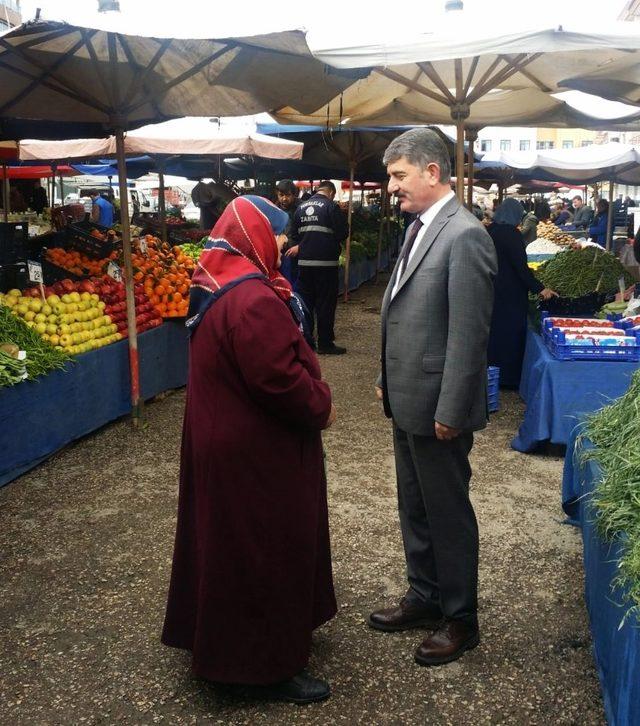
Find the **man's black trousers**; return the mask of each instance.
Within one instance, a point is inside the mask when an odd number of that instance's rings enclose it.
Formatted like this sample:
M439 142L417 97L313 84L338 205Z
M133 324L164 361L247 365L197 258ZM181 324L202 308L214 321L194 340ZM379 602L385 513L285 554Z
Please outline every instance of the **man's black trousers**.
M309 311L311 328L313 333L315 316L317 318L318 348L330 347L335 339L334 326L338 292L338 267L305 266L303 263L298 265L298 279L296 287Z
M394 423L394 447L397 477L400 521L406 559L409 588L407 595L409 600L440 607L445 618L464 620L475 626L477 619L478 529L475 515L469 496L471 470L468 457L473 444L473 433L463 432L451 441L441 441L434 437L414 435L401 430Z

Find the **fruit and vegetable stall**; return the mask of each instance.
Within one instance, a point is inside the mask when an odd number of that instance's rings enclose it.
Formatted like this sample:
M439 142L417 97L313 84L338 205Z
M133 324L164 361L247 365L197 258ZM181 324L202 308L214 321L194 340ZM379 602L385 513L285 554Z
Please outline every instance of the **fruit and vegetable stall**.
M544 285L556 291L559 296L537 306L532 312L532 325L528 332L519 393L527 405L523 422L511 444L514 449L523 452L534 452L542 443L566 444L581 415L591 412L624 393L634 372L640 367L640 327L635 324L635 314L622 315L632 302L615 302L615 295L633 285L634 281L616 257L599 247L589 246L581 249L566 248L536 268L535 273Z

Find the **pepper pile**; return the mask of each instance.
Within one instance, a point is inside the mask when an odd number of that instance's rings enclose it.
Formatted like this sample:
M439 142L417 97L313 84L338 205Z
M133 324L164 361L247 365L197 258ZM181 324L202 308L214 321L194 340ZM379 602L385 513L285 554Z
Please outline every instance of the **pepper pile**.
M581 249L571 249L558 254L553 258L544 263L536 270L536 274L545 287L553 289L562 297L574 298L583 296L593 292L609 293L618 291L618 281L621 276L625 279L625 288L633 283L633 279L614 255L598 247L589 246Z

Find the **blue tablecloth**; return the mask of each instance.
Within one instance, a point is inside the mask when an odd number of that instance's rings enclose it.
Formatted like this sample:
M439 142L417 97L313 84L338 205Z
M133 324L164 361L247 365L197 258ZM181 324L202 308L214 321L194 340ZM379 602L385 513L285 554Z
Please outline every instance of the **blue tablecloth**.
M520 387L520 394L527 405L524 420L510 446L521 452L531 452L542 442L549 441L555 444L567 444L573 429L582 415L596 410L624 393L629 386L631 375L640 365L636 362L608 361L562 361L553 357L546 347L540 335L530 329L528 333Z
M621 602L623 593L612 589L611 584L616 572L620 547L619 543L608 544L603 542L596 530L589 504L589 497L599 476L599 466L591 460L582 466L579 460L580 452L575 450L576 430L568 442L563 481L563 508L568 515L582 527L585 577L585 597L594 645L594 655L601 683L607 721L612 726L637 726L640 722L640 622L636 619L628 618L620 628L624 612L616 603Z
M55 371L34 381L28 381L0 391L0 486L11 481L69 443L130 412L130 378L127 341L122 341L79 356L62 371ZM169 321L139 336L140 380L142 398L148 399L164 391L186 385L188 357L187 332L182 321Z

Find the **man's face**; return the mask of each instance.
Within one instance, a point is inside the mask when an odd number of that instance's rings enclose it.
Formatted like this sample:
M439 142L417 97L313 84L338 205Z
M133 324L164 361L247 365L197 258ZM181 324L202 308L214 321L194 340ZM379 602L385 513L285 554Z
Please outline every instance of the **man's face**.
M387 167L387 173L389 177L388 188L389 194L397 194L402 212L420 213L432 205L437 199L437 190L439 183L440 171L437 164L430 164L423 170L412 164L404 156L399 159L390 163Z
M277 195L278 204L282 209L287 210L293 207L296 197L292 194L279 191L278 190Z
M577 197L573 199L573 205L574 209L580 209L583 204L582 199Z

